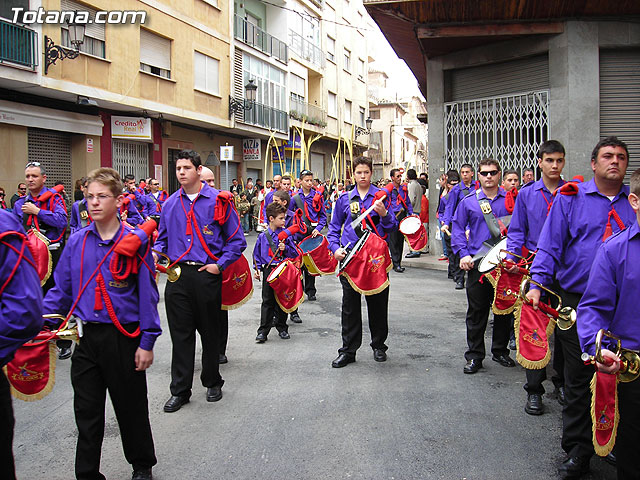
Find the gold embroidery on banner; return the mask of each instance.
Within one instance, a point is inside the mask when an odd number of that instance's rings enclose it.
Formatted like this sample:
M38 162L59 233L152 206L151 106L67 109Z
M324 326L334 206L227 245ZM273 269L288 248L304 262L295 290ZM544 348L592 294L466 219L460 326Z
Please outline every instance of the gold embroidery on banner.
M236 290L240 288L245 284L247 278L247 274L246 272L242 274L238 276L238 275L234 273L234 276L232 280L233 284L233 289Z
M382 266L384 258L384 255L380 255L376 257L369 255L369 261L371 264L370 272L374 273Z

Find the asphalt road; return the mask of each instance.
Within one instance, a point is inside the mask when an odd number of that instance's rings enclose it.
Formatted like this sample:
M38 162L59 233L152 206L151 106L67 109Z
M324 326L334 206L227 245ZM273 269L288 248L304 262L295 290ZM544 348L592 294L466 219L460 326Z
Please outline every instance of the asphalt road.
M226 383L220 403L207 403L199 379L199 357L191 402L176 413L164 414L161 408L169 396L170 342L163 303L159 307L165 331L155 346L155 363L148 372L149 403L158 461L153 473L155 479L399 479L556 479L556 467L562 459L560 407L553 397L545 396L546 414L536 418L524 414L523 368L505 368L486 358L485 368L475 375L463 375L465 340L464 318L466 303L465 291L455 291L443 272L410 268L403 274L391 272L389 353L387 363L376 363L372 357L367 326L357 362L339 370L330 367L340 345L340 286L335 276L318 278L318 302L304 302L299 311L304 323L290 325L291 340L280 340L274 329L265 345L253 342L259 321L260 287L257 282L252 300L230 314L229 363L220 367ZM54 391L41 401L30 403L14 400L16 431L14 443L18 479L72 479L76 438L69 373L70 361L58 361ZM116 420L109 401L101 471L110 479L130 479L130 468L123 456ZM615 479L614 469L595 456L591 463L591 479Z

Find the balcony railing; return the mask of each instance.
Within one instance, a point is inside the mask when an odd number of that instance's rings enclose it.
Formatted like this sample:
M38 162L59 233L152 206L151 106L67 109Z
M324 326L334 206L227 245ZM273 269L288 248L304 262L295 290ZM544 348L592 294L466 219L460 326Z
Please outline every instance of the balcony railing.
M291 94L290 101L290 107L289 116L294 119L307 122L308 123L323 128L327 126L326 111L314 105L309 104L299 99L299 98Z
M236 14L235 16L235 29L234 27L235 38L251 46L260 50L264 53L273 57L285 64L288 64L288 47L286 43L273 36Z
M33 71L38 64L37 45L37 33L30 29L0 20L0 63L8 62L31 68Z
M294 31L290 30L289 33L289 46L294 52L302 58L321 68L325 68L325 55L321 48L310 42Z
M252 108L236 114L236 120L248 124L256 125L264 128L271 129L286 133L289 128L288 116L287 112L265 105L258 103L253 103ZM243 98L235 98L239 101L243 101Z

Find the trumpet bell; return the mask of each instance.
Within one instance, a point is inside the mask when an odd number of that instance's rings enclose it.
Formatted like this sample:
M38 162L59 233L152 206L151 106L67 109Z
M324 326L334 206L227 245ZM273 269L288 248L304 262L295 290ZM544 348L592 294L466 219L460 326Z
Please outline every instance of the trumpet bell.
M559 316L556 322L558 328L564 331L568 330L575 324L577 317L576 311L572 307L566 306L561 308L559 312Z
M176 282L179 278L181 274L181 268L179 265L175 265L175 266L167 268L166 269L167 278L169 282Z
M55 335L57 339L62 340L69 340L79 344L79 336L77 324L68 328L62 330L58 330Z
M623 364L619 374L619 381L626 383L636 380L640 374L640 355L634 351L630 350L622 349L620 356Z

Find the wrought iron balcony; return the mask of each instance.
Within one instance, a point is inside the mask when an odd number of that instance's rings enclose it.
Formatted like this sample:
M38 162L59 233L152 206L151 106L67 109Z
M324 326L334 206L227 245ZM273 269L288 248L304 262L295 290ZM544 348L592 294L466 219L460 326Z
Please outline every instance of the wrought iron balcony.
M289 46L294 52L302 58L321 68L325 68L325 55L321 48L315 45L294 31L290 30L289 33Z
M269 129L273 129L284 133L288 132L289 127L288 116L287 112L265 105L253 101L251 110L245 110L235 113L235 117L236 121L244 123L258 126ZM235 98L235 100L242 102L243 98Z
M0 64L7 62L31 68L33 71L38 66L37 43L37 33L31 29L0 20Z
M290 107L289 116L294 119L301 121L303 120L307 123L323 128L327 126L327 119L325 110L322 109L317 106L305 102L293 95L290 96Z
M288 65L288 47L286 43L273 36L241 17L235 14L234 30L235 38L259 50L268 55L272 56L283 63Z

